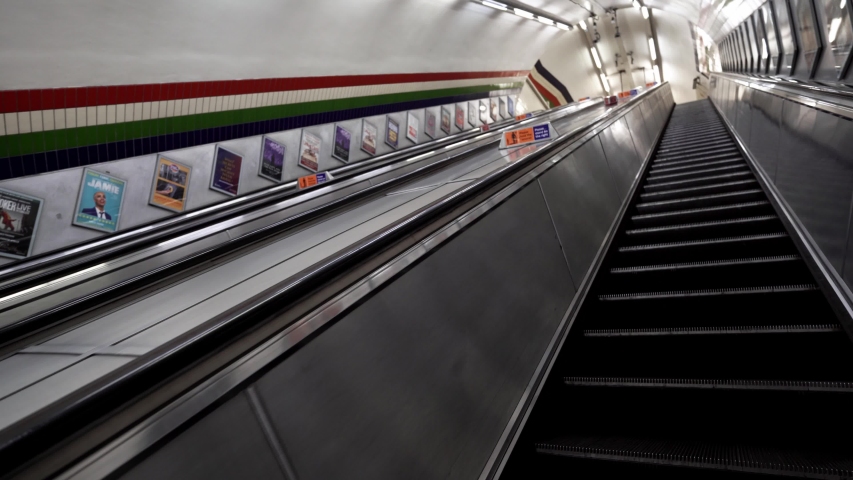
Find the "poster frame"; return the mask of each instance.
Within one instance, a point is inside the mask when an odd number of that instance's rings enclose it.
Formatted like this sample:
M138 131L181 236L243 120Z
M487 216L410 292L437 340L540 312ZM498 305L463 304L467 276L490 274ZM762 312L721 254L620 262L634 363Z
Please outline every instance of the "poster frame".
M231 197L235 197L239 195L239 189L241 181L242 171L244 156L217 144L214 151L213 160L211 171L211 176L209 184L209 189L224 194ZM230 153L241 158L240 166L240 170L238 173L238 179L236 187L236 193L233 193L214 186L214 182L216 177L216 160L220 150Z
M342 126L338 122L333 125L332 152L332 157L341 161L348 164L350 161L349 157L351 156L352 150L351 151L352 143L352 132L348 129ZM347 158L345 159L337 154L337 136L339 128L348 134L350 139L349 143L349 147L347 153Z
M411 111L407 112L406 127L406 138L412 142L418 145L418 138L420 131L420 121ZM411 133L412 121L414 120L415 126L415 135L412 139Z
M107 233L114 233L120 230L120 222L124 204L125 194L128 184L128 180L107 173L101 172L92 168L86 167L84 169L78 190L77 199L72 219L72 225L80 227ZM91 224L83 223L78 223L77 217L79 213L86 180L89 171L115 179L124 182L124 187L119 204L118 213L118 218L116 221L114 230L110 230L98 227Z
M385 141L385 143L391 147L395 150L398 149L399 143L399 123L393 119L389 116L386 116ZM396 140L393 144L391 142L389 134L391 130L391 123L396 127Z
M377 139L378 141L378 129L375 124L371 122L366 119L362 119L362 124L360 140L360 149L366 153L371 156L375 156L377 154L378 146ZM366 128L366 124L372 127L375 133L374 137L374 141L373 152L365 148L364 143L365 134Z
M193 167L177 161L163 154L157 154L155 158L155 167L154 174L149 195L149 205L166 210L178 213L184 212L189 199L189 187L192 176ZM188 169L186 184L184 187L184 194L182 202L182 208L177 209L155 203L154 200L157 184L159 178L159 167L162 158L181 167Z
M31 235L27 252L24 256L16 255L0 251L0 257L14 259L18 260L30 257L32 254L37 236L41 215L44 209L45 203L45 199L3 188L0 188L0 194L5 194L13 196L23 197L27 199L39 201L39 208L34 221L33 231Z
M275 140L268 136L264 135L261 140L261 147L259 157L258 176L272 181L276 183L281 183L284 178L287 150L287 146L282 142ZM265 143L268 140L281 146L283 151L281 178L277 179L263 173L263 163Z
M301 133L300 138L299 147L296 153L297 155L297 165L302 168L314 173L321 171L321 166L320 164L322 148L322 138L318 135L313 134L304 129L303 129ZM302 158L302 152L305 141L306 135L316 138L319 142L317 143L319 144L317 158L317 168L313 169L303 163Z

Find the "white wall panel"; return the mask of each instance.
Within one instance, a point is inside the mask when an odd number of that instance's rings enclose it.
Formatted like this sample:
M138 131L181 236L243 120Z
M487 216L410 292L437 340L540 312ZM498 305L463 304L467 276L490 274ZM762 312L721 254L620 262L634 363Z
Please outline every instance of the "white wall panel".
M686 103L697 99L696 92L692 87L693 79L699 75L696 66L692 39L690 31L690 24L683 17L661 10L654 10L653 17L655 23L662 63L663 79L671 83L674 102L679 103Z

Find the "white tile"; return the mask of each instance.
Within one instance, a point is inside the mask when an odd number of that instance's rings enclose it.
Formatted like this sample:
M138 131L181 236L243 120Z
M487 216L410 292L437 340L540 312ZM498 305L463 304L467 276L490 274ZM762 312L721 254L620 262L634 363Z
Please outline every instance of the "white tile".
M106 120L107 124L115 124L116 122L116 105L108 105L106 109Z
M132 119L133 121L137 121L142 119L142 103L134 103L133 106L133 115Z
M31 117L31 132L39 132L43 131L43 121L42 119L43 115L42 111L34 111L30 113Z
M206 98L202 99L202 104L201 113L208 113L210 110L210 102L211 98L209 97L204 97Z
M224 100L223 105L223 110L229 110L227 111L234 110L235 106L236 96L231 95L233 96L227 96L225 100L227 101L227 104Z
M223 107L223 100L224 100L222 96L217 96L215 99L215 105L214 112L218 112L222 111Z
M151 115L151 102L144 102L141 104L142 112L142 120L148 120L152 118Z
M87 126L87 122L86 109L85 107L74 108L75 112L76 124L77 127L83 127Z
M175 100L171 100L167 102L166 115L166 117L172 117L176 114L174 114L175 108Z
M18 120L18 132L22 134L30 133L32 130L30 118L30 112L18 112L17 118Z
M5 115L0 115L0 136L4 136L6 135L5 126Z
M55 110L46 110L42 112L43 122L44 131L51 131L55 130ZM0 131L2 131L2 127L0 127ZM2 119L2 116L0 116L0 119Z
M6 129L6 134L10 135L19 134L18 125L17 113L7 113L4 114Z
M127 105L125 104L121 104L116 106L116 123L123 123L126 121Z
M246 108L247 96L244 94L240 94L242 95L239 95L237 100L235 103L235 108L237 109L241 109Z
M197 108L198 100L195 98L191 98L188 103L189 105L188 109L188 113L189 115L193 115L197 113Z
M92 126L97 125L97 107L86 107L86 122L87 126Z
M271 104L271 100L272 94L271 92L267 92L262 95L262 106L270 106Z
M96 106L97 125L105 125L107 122L107 112L106 114L107 107L106 105Z
M158 118L166 118L167 116L167 101L160 101L159 103Z
M54 111L54 123L57 130L66 128L66 109L58 109Z
M159 111L161 102L157 101L153 101L155 102L151 102L150 111L150 118L152 119L156 119L160 118Z

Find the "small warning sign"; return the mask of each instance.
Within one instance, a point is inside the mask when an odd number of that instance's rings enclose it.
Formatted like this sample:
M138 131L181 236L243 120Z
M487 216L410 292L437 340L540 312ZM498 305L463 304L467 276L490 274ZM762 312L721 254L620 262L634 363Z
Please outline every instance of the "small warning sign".
M312 187L320 184L325 183L332 179L331 174L324 172L315 174L301 177L298 178L298 183L299 189L304 189Z
M504 133L505 147L510 147L543 141L550 140L552 139L550 125L548 124L544 124L531 127L509 131Z

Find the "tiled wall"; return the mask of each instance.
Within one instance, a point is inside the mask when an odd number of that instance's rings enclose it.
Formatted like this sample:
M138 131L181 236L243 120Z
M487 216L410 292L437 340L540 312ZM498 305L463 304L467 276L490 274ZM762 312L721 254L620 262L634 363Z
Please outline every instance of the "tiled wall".
M370 75L218 81L6 91L0 91L0 179L13 178L290 129L488 97L496 92L519 89L527 72L522 71Z

